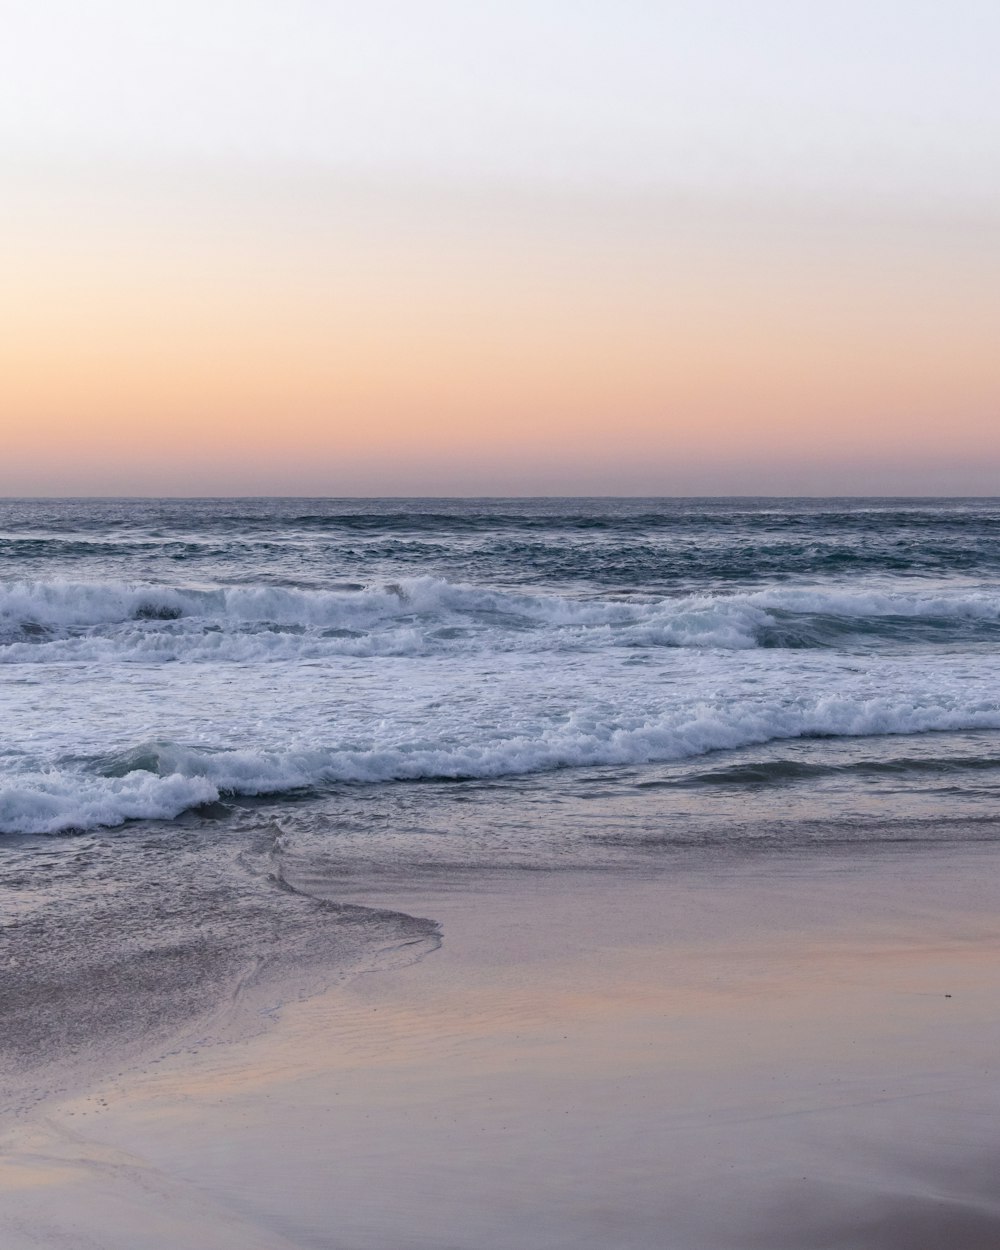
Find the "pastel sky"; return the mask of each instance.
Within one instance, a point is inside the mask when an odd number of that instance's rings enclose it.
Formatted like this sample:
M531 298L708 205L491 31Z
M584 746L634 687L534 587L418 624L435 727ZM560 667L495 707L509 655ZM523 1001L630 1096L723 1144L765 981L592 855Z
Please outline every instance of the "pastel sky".
M785 0L180 0L4 0L0 38L0 494L1000 494L1000 6L993 0L841 0L837 5Z

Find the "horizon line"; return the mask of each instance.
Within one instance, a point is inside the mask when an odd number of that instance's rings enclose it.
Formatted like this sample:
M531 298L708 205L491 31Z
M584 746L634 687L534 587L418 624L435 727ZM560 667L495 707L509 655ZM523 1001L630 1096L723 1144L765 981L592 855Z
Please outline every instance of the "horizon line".
M470 494L383 495L315 494L222 494L217 495L97 494L50 494L0 495L0 503L49 501L58 502L156 501L163 502L199 502L221 500L306 500L372 502L399 502L558 501L583 500L606 501L635 500L679 501L706 500L867 500L948 501L955 500L978 501L1000 501L1000 494L824 494L820 493L734 494L537 494L486 495Z

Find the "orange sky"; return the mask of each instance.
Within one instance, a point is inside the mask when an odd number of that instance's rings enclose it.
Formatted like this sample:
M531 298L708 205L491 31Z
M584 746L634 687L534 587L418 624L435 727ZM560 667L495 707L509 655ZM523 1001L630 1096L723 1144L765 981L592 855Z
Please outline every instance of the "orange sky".
M636 0L508 0L503 4L253 0L136 5L122 0L15 2L5 10L0 70L0 494L994 493L1000 480L1000 166L1000 107L995 68L1000 8L973 0L947 6L888 0L640 3Z
M5 422L2 493L750 493L989 492L1000 463L999 263L998 233L988 221L822 211L818 205L484 188L474 195L446 187L341 184L319 178L143 179L133 171L68 189L51 179L27 179L3 211L5 283L0 291L0 401Z

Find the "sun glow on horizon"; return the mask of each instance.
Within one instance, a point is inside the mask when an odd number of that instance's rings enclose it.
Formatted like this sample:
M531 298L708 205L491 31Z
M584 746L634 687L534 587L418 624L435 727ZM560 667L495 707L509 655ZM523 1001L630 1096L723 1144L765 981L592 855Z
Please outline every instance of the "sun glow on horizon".
M1000 318L1000 215L988 187L950 197L900 183L894 191L788 185L684 183L609 176L545 178L527 165L520 175L407 170L361 172L299 160L169 157L154 127L149 160L111 153L75 162L53 155L50 133L32 161L8 148L8 191L0 208L5 281L0 292L0 412L5 426L0 494L983 493L999 471L1000 370L994 345ZM590 100L595 137L615 112ZM618 119L623 144L640 138Z

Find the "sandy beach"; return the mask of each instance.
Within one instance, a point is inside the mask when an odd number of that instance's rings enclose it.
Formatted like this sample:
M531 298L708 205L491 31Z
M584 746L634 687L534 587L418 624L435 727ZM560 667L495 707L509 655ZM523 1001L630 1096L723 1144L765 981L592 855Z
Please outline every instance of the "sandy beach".
M195 1037L5 1125L0 1177L5 1248L327 1247L348 1250L473 1250L590 1248L708 1250L985 1248L1000 1242L1000 1208L995 1185L1000 1088L994 1063L1000 1041L1000 855L989 845L800 855L691 856L657 872L479 872L450 880L382 879L375 899L362 881L329 881L328 890L355 905L389 907L440 923L442 947L307 999L258 1008L267 1028L241 1041L205 1046Z

